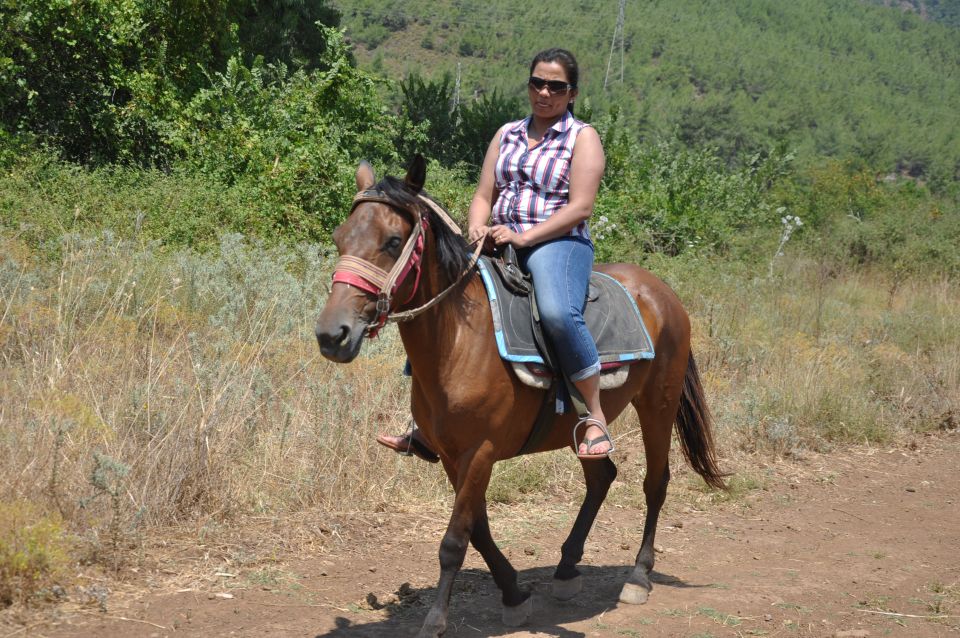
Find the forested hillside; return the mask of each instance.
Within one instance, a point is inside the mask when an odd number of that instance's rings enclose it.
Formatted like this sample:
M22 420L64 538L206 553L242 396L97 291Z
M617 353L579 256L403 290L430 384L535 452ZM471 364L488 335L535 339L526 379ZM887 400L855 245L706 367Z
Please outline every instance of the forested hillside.
M803 0L740 0L725 2L627 0L622 43L614 39L618 5L616 0L591 1L557 0L545 11L542 4L491 0L477 2L466 0L338 0L345 26L363 66L396 77L413 71L432 77L461 70L461 100L495 90L521 97L529 58L540 48L562 44L577 53L583 67L582 94L597 113L614 106L623 112L627 125L644 139L677 138L688 146L711 144L727 159L785 142L805 159L823 156L853 158L879 170L903 172L942 185L960 178L960 30L924 19L918 13L855 1ZM936 6L947 16L955 3L943 2Z

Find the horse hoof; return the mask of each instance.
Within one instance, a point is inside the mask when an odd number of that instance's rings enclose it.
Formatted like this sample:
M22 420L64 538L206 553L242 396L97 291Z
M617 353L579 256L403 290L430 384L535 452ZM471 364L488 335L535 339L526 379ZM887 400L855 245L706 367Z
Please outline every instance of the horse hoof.
M532 612L532 595L522 603L513 607L503 606L502 620L505 625L511 627L516 627L525 624L528 620Z
M551 589L552 596L558 600L565 601L572 599L582 590L582 576L578 575L571 579L563 580L554 578L552 582Z
M649 596L649 590L638 585L627 583L622 588L619 598L620 601L627 604L633 604L637 605L646 603Z

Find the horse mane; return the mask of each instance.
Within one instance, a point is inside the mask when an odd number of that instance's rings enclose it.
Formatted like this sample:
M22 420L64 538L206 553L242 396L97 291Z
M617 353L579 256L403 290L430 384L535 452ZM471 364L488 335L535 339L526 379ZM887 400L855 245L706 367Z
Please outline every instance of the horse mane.
M403 212L415 209L420 210L427 220L435 239L436 256L441 270L451 281L457 279L469 264L470 260L467 244L463 237L448 227L446 223L431 211L423 209L423 204L414 191L402 180L388 175L377 184L376 188L384 193L388 198L397 203L397 208ZM424 191L420 193L445 210L447 210Z

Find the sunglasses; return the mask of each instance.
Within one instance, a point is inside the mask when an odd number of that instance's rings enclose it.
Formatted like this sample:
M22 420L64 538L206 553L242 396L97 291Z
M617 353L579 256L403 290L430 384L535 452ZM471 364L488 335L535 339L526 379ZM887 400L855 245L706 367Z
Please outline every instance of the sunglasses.
M530 76L528 80L528 86L535 91L540 92L545 86L551 95L555 95L564 93L576 87L564 81L556 80L548 80L535 76Z

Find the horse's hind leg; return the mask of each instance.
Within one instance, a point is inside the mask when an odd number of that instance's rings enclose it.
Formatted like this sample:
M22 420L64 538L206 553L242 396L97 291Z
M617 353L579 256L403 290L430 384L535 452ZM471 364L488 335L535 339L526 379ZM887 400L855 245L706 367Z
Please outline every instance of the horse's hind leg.
M668 483L670 479L669 458L672 428L676 410L662 410L652 415L644 411L649 411L649 404L640 398L632 400L641 421L647 468L643 485L647 509L642 542L636 558L635 566L623 587L620 596L621 603L640 604L645 603L652 588L649 575L654 565L654 545L656 529L660 512L665 501Z
M582 586L579 571L576 566L582 558L585 541L598 512L617 473L616 465L608 458L597 460L581 460L586 484L586 494L575 522L561 549L561 560L555 571L552 589L554 597L563 600L567 600L578 594Z

